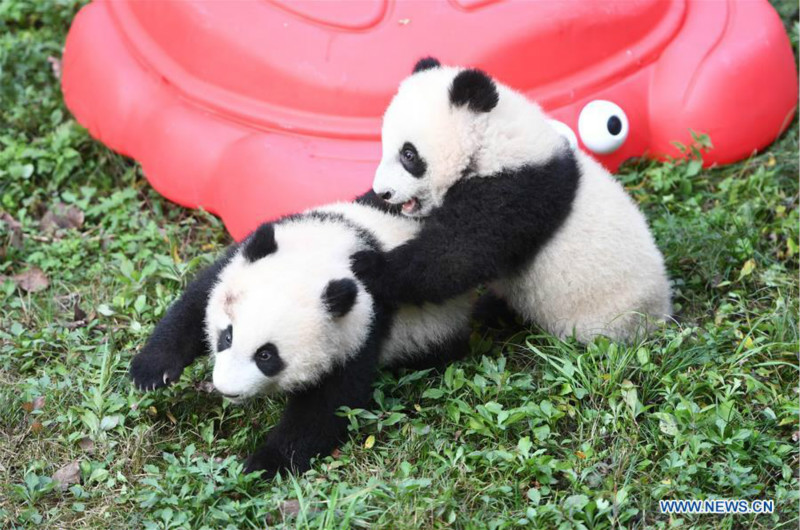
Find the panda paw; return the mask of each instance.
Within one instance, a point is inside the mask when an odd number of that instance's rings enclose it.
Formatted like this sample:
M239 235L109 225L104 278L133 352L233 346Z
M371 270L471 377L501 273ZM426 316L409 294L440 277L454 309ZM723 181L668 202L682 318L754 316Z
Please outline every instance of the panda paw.
M272 479L281 471L286 472L290 470L290 464L284 458L280 452L274 448L262 447L252 454L245 460L244 465L243 473L248 474L257 472L261 473L260 478L265 479Z
M355 275L375 297L379 292L380 282L386 263L384 255L381 252L372 250L358 251L350 257L352 271Z
M149 391L169 385L179 379L185 366L180 360L161 353L155 353L146 347L143 351L134 357L131 363L129 373L134 384L140 391Z

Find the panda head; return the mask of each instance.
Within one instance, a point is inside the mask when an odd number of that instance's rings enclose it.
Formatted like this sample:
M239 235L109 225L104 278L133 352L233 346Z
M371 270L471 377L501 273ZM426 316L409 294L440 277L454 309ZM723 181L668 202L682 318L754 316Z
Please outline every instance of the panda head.
M402 211L406 216L423 217L441 205L448 189L460 179L477 175L486 176L525 165L545 161L567 145L537 105L479 70L443 66L434 58L425 58L418 62L412 74L401 83L383 118L382 135L382 157L373 182L373 192L388 202L402 205Z
M273 225L262 225L243 245L241 250L221 272L217 284L211 293L206 310L206 336L214 355L213 383L217 390L231 400L239 402L264 392L296 390L313 384L358 351L367 338L372 319L372 299L354 279L349 270L349 261L345 255L342 260L310 259L302 241L288 241L284 250Z

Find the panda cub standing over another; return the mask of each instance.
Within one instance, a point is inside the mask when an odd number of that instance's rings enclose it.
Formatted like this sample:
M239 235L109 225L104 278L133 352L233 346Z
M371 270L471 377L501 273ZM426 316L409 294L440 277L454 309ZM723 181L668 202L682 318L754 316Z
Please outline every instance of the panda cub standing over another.
M670 289L661 255L637 206L607 171L585 153L571 149L535 103L477 70L441 66L434 58L419 60L412 75L402 82L384 117L382 135L383 155L372 186L377 195L400 208L405 216L424 218L422 231L412 240L387 253L361 252L354 258L354 269L377 298L400 303L439 301L486 283L521 315L561 338L573 335L583 343L602 333L615 339L632 339L649 317L663 320L671 314Z
M138 388L156 388L177 380L183 369L210 348L214 355L213 383L218 391L236 403L264 392L277 391L289 393L287 406L278 424L269 432L264 443L246 461L245 471L264 470L267 478L282 470L306 471L313 457L327 454L346 438L347 420L335 414L340 407L361 408L368 406L378 364L394 367L424 367L441 365L468 353L469 322L473 298L469 293L442 303L391 309L376 301L352 275L351 255L362 250L389 250L413 237L420 227L418 222L381 211L365 203L381 203L372 196L359 199L361 203L334 204L264 225L194 280L157 326L146 346L133 360L130 373Z

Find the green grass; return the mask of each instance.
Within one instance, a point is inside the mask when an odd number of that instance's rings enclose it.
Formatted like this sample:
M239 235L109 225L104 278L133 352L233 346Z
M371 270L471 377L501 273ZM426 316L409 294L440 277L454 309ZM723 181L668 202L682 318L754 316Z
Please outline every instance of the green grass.
M251 450L279 415L282 402L264 399L238 409L195 386L210 375L207 362L190 369L175 388L145 395L134 392L126 376L128 363L186 280L229 242L220 222L208 215L179 208L153 193L137 166L94 143L66 112L48 58L58 56L77 2L0 1L0 212L20 222L18 230L0 222L0 275L11 277L38 266L49 279L49 287L33 294L21 290L10 279L0 283L0 528L536 528L581 529L644 528L797 528L798 520L798 345L798 123L764 153L734 166L703 171L695 164L641 163L624 167L619 175L648 216L674 283L679 321L639 344L624 346L600 340L586 347L556 341L532 328L474 337L472 358L440 373L382 374L371 410L352 413L352 437L337 456L319 459L310 473L265 483L241 476L239 458ZM666 516L658 513L658 499L713 498L775 499L776 511L772 516ZM80 226L55 230L40 226L40 219L58 203L73 206L85 216ZM61 491L51 477L69 463L78 462L78 482ZM778 5L797 44L796 4Z

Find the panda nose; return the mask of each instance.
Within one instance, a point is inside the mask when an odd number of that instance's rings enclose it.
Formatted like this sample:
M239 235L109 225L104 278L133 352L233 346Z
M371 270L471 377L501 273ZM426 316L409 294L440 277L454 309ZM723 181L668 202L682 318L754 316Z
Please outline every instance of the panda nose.
M393 195L393 191L390 190L380 194L380 198L386 201L390 200Z

